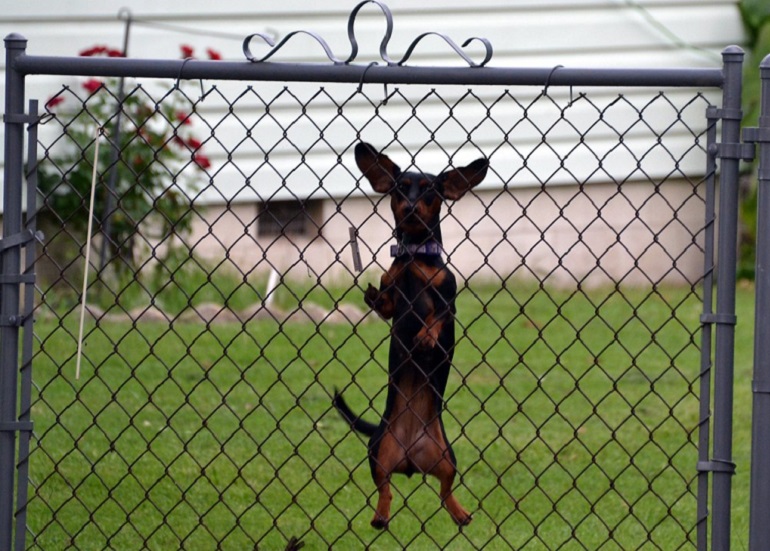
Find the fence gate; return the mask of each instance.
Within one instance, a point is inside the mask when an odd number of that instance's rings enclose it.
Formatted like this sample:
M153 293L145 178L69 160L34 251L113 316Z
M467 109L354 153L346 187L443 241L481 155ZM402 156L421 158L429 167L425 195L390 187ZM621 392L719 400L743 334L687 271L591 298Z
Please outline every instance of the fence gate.
M253 55L257 34L244 42L247 62L29 56L22 36L7 36L6 130L0 328L0 549L264 549L305 548L724 549L730 548L732 383L738 161L747 152L739 137L742 51L728 47L722 69L518 69L489 67L491 44L475 39L485 59L473 60L447 36L468 67L415 67L405 63L422 36L398 62L388 54L391 13L377 1L388 25L379 63L356 63L355 18L365 1L350 16L351 56L342 60L315 34L330 64L289 64ZM370 311L363 294L391 265L395 240L391 200L373 191L353 157L358 143L366 141L405 171L437 174L487 158L487 178L461 199L443 204L440 254L457 280L454 356L444 397L443 425L457 462L454 492L474 521L458 529L444 508L433 477L393 475L392 517L386 531L369 526L377 501L364 439L331 406L337 390L363 419L376 423L386 404L391 324ZM25 101L25 82L40 74L68 77L43 105ZM717 173L720 179L718 225L715 215Z

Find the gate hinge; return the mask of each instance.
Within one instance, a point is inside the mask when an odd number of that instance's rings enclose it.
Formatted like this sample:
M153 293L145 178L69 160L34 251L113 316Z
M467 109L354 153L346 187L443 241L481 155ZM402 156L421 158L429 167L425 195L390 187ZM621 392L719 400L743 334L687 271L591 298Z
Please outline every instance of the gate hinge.
M54 117L53 113L44 113L36 116L24 113L3 114L3 122L9 124L24 124L31 125L44 124Z
M743 129L742 137L744 141L754 144L765 144L770 143L770 117L760 117L760 127L748 127ZM757 176L760 181L770 181L770 170L767 169L760 166Z
M12 274L8 275L4 274L0 274L0 284L18 284L23 283L28 284L32 284L36 283L36 275L33 271L32 273L18 274Z
M14 421L12 422L0 422L0 432L33 432L33 421Z
M746 161L752 161L755 156L754 140L748 139L744 130L743 143L713 143L708 148L708 153L713 156L723 159L734 159ZM743 113L741 109L726 109L709 106L706 110L706 118L710 121L724 120L741 121L743 117ZM751 132L747 135L751 137Z
M38 121L41 118L38 116L33 116L28 114L22 113L13 113L9 114L3 114L3 122L11 124L31 124Z
M716 120L742 120L743 116L743 113L741 109L728 109L718 108L714 106L709 106L706 111L706 115L707 119Z
M770 128L766 127L748 127L743 129L742 133L742 137L745 142L754 143L770 143Z
M0 238L0 252L11 248L24 246L31 241L35 240L42 243L44 239L42 232L34 232L30 230L25 230L18 233L6 237Z
M723 159L736 159L746 161L752 161L755 156L755 147L753 143L714 143L709 146L708 152L718 158Z
M25 322L28 317L20 314L18 315L0 315L0 327L21 327Z
M770 394L770 380L762 379L754 379L752 386L753 393L758 394Z
M711 472L726 473L734 476L736 469L736 464L730 461L713 459L706 461L699 461L697 464L696 469L698 473Z
M700 316L700 322L705 325L711 324L732 325L737 325L737 316L730 314L707 313Z

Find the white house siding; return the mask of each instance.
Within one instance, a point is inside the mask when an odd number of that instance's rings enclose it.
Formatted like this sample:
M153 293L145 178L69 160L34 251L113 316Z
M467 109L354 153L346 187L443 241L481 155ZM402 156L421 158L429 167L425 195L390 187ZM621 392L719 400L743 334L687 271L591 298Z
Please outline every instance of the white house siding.
M431 89L406 85L379 110L383 119L365 125L361 137L379 146L392 141L395 126L400 144L387 150L404 169L412 160L421 169L437 172L451 163L464 164L483 154L490 157L492 171L475 196L454 205L443 226L451 261L462 277L498 275L533 276L560 284L603 284L609 279L633 283L693 281L703 269L689 229L703 226L703 207L689 197L705 165L702 154L692 152L673 175L667 154L659 148L643 158L634 178L626 182L637 160L619 150L616 128L631 127L624 139L635 152L654 146L649 136L631 126L637 113L623 104L611 110L614 121L591 130L590 148L576 147L575 127L559 122L548 133L548 145L561 156L571 152L564 168L549 148L538 147L542 132L527 122L518 124L524 109L542 90L512 87L502 102L500 88L477 87L453 114L460 123L443 124L448 108L435 97L419 105L419 122L410 117L414 104ZM290 126L291 145L281 139L284 126L299 116L297 99L281 92L283 84L255 83L213 83L230 102L250 84L254 90L238 102L237 117L226 117L206 146L216 177L195 203L203 214L192 231L196 254L213 259L228 256L244 271L294 267L298 274L337 274L351 270L347 227L359 226L365 261L386 266L390 219L385 202L372 217L374 200L364 182L356 189L357 175L352 158L352 144L384 93L382 86L365 85L364 94L345 103L344 118L336 118L336 103L352 96L357 85L324 86L335 101L319 96L308 107L316 121L328 123L323 136L329 147L313 148L297 170L299 153L318 139L318 131L308 118ZM727 45L743 42L743 32L736 2L711 0L569 1L442 0L437 2L389 1L395 26L388 53L398 59L415 36L429 30L445 33L460 43L470 36L488 37L496 50L490 66L545 67L699 67L720 65L719 52ZM129 49L130 57L178 58L180 43L221 51L226 59L242 60L240 38L256 31L279 37L298 29L313 30L325 38L339 57L347 57L346 20L356 1L208 2L193 0L182 3L138 1L129 3L134 18ZM125 1L12 2L0 15L1 33L17 32L29 38L28 53L70 55L97 43L120 47L124 25L116 16ZM311 195L321 182L326 197L317 214L321 234L291 245L255 236L259 200ZM611 104L622 91L630 104L643 105L658 91L551 89L552 102L539 100L526 114L540 129L558 121L560 110L585 91L592 102L578 101L569 108L569 122L586 131L597 119L597 108ZM374 61L385 25L379 9L370 4L360 12L355 29L362 47L357 62ZM419 65L462 65L439 39L429 38L419 45L410 62ZM327 62L320 47L308 38L299 38L278 54L274 60ZM44 100L72 78L29 77L28 96ZM666 133L666 148L684 152L693 141L686 127L679 124ZM214 94L200 106L199 113L209 121L220 121L227 111L227 103ZM671 123L672 111L663 100L646 109L644 118L657 128ZM271 118L262 120L257 142L237 147L247 131L266 111L259 97L271 100ZM291 93L305 103L319 91L318 84L291 84ZM684 115L689 128L703 129L702 101ZM684 105L693 95L693 90L666 90L672 102ZM439 88L442 98L460 98L467 89ZM276 145L267 166L258 148ZM486 108L494 103L495 124L485 118ZM244 174L252 174L258 184L244 188ZM431 135L434 128L435 146L424 148ZM473 128L472 144L467 142L467 128ZM596 154L605 160L597 172ZM643 219L629 225L638 210ZM666 180L657 194L654 185ZM499 193L504 182L509 193Z

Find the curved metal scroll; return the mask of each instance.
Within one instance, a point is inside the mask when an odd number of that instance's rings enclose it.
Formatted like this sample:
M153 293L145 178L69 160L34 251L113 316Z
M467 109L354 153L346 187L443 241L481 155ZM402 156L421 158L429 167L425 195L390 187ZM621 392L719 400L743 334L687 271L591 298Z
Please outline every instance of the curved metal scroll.
M405 54L399 61L394 61L387 52L388 45L393 32L393 20L391 11L384 3L378 0L364 0L353 9L348 20L347 32L351 50L350 54L345 60L335 56L328 44L322 37L315 33L308 31L300 30L289 33L278 44L270 37L261 33L253 33L245 38L243 44L243 51L245 56L249 61L257 63L266 61L279 51L290 39L299 34L308 35L321 45L328 59L336 65L349 64L355 60L359 49L355 34L355 20L360 10L367 4L375 4L381 9L386 20L386 29L379 49L380 57L389 65L403 66L411 55L420 41L427 36L435 35L441 38L471 67L483 67L490 61L493 54L493 47L487 38L472 37L468 39L460 46L447 36L436 32L427 32L420 35L412 41ZM462 50L475 41L481 42L485 49L485 58L479 63L475 62ZM271 47L270 51L261 58L253 55L250 49L251 40L257 36Z
M443 34L435 32L427 32L420 35L411 43L404 56L397 64L402 66L411 55L416 46L424 37L433 35L441 38L464 60L472 67L482 67L488 63L492 56L492 46L488 39L484 38L474 37L469 38L462 44L462 48L467 47L472 41L480 41L485 46L486 54L481 63L476 63L467 56L459 46L447 36Z
M253 33L245 38L243 44L243 52L246 58L252 62L262 62L267 60L280 50L293 36L300 34L305 34L315 39L321 46L324 50L329 60L337 64L343 64L348 62L335 57L331 49L324 39L317 34L309 31L299 30L288 34L276 45L275 41L269 36L261 33ZM257 58L253 56L250 50L250 43L254 37L258 37L265 41L272 49L262 58Z
M392 61L387 53L387 47L392 35L393 25L393 20L391 11L386 5L378 0L365 0L357 5L350 14L348 21L348 38L351 45L351 54L345 63L353 62L358 52L358 44L355 37L354 25L356 16L362 7L368 3L372 3L378 6L382 11L386 19L386 31L380 46L380 57L389 65L396 64Z

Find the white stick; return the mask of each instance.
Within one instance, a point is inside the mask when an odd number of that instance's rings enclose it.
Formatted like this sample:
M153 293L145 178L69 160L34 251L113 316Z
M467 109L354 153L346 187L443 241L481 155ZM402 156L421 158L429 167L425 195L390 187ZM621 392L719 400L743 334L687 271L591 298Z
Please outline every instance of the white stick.
M87 302L86 294L90 264L91 240L96 183L98 172L98 157L100 138L103 134L103 127L96 127L95 147L89 205L85 255L85 262L82 291L77 352L76 367L76 379L79 381L82 355L82 348L84 328L84 321Z
M270 308L274 301L275 290L279 283L280 274L272 267L269 277L265 294L266 297L265 302L265 307Z

